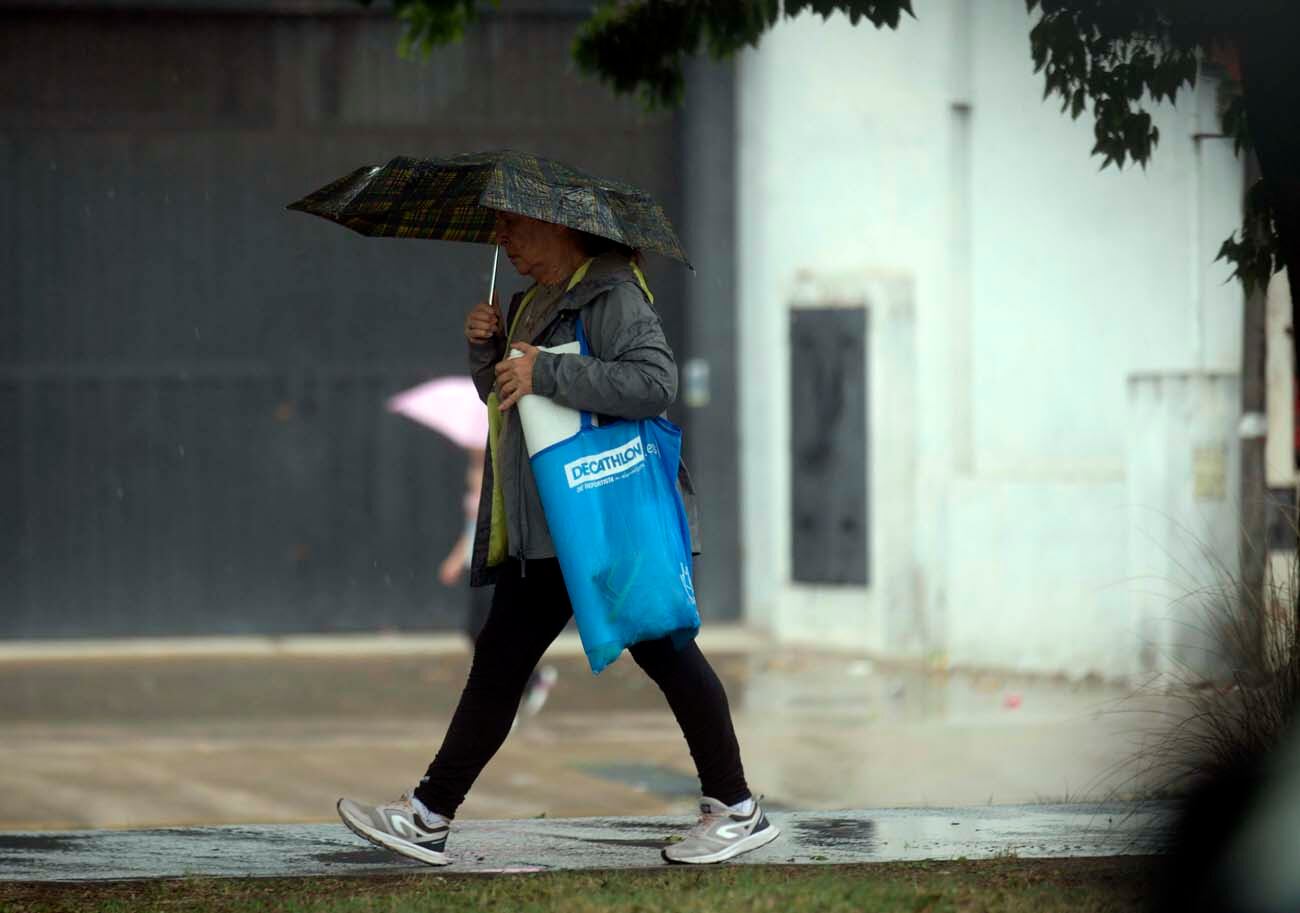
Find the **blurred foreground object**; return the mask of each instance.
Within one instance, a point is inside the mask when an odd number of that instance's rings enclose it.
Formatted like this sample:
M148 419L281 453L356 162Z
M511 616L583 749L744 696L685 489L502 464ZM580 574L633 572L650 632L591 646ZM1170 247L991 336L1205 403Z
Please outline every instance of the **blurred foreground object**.
M1155 909L1161 911L1220 913L1293 913L1300 908L1300 869L1295 862L1300 840L1300 730L1293 723L1282 746L1267 755L1242 758L1241 762L1196 789L1188 800L1175 835L1166 875Z

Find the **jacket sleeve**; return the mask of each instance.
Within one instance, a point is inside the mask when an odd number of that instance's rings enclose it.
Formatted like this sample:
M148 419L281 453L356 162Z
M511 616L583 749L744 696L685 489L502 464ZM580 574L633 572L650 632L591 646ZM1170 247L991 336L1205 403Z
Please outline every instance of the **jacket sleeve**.
M659 317L635 283L619 284L583 307L581 317L593 355L586 356L540 352L533 370L533 391L569 408L635 420L661 415L675 399L677 390L677 369Z
M495 365L503 359L505 354L505 341L501 336L481 343L468 342L468 358L471 374L480 399L486 402L495 385ZM514 311L515 302L513 298L507 311Z
M484 343L469 343L469 360L472 377L480 399L486 403L489 395L493 391L496 379L495 366L504 356L504 341L498 338Z

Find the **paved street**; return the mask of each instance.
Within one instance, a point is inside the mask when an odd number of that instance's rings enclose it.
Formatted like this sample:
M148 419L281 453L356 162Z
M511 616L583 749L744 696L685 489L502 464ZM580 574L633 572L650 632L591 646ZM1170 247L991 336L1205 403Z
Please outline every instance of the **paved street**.
M468 654L454 639L411 653L382 640L313 651L233 648L227 652L34 655L11 652L0 663L0 831L332 823L338 795L374 801L393 797L414 784L438 744L466 673ZM1154 715L1137 711L1124 689L1088 683L949 673L874 664L862 657L765 648L723 632L702 641L729 689L750 783L777 810L955 807L1099 800L1138 793L1139 735ZM698 791L689 754L658 691L627 656L595 679L570 644L562 641L546 660L559 668L559 680L540 715L523 721L478 783L457 820L692 814Z

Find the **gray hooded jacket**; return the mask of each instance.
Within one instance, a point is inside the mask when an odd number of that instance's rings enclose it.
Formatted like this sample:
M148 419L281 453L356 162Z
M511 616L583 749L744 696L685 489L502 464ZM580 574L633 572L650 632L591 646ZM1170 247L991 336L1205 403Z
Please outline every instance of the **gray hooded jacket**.
M659 318L626 259L614 253L595 259L584 278L543 313L529 314L538 328L527 341L538 347L556 346L575 341L579 316L588 338L591 356L539 353L533 372L533 392L570 408L596 413L598 420L651 418L662 414L677 396L677 368ZM556 556L514 408L508 411L495 462L500 469L510 556L524 560ZM497 568L487 566L494 470L491 453L485 463L471 567L471 585L480 586L495 583ZM495 366L506 354L504 338L469 345L470 368L480 397L485 401L495 385ZM693 552L698 553L698 516L693 485L683 462L677 471L690 526ZM525 292L513 296L506 315L506 326L511 327Z

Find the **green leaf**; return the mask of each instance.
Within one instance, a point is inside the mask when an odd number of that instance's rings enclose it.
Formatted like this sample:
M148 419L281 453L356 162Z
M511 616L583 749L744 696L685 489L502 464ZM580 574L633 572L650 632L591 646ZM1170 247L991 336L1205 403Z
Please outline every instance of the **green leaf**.
M1086 108L1087 96L1084 88L1080 88L1075 91L1072 102L1071 109L1071 116L1073 120L1077 120L1080 115Z
M1230 260L1234 258L1238 246L1235 239L1237 233L1234 231L1227 239L1223 241L1215 258L1215 262L1222 260Z

